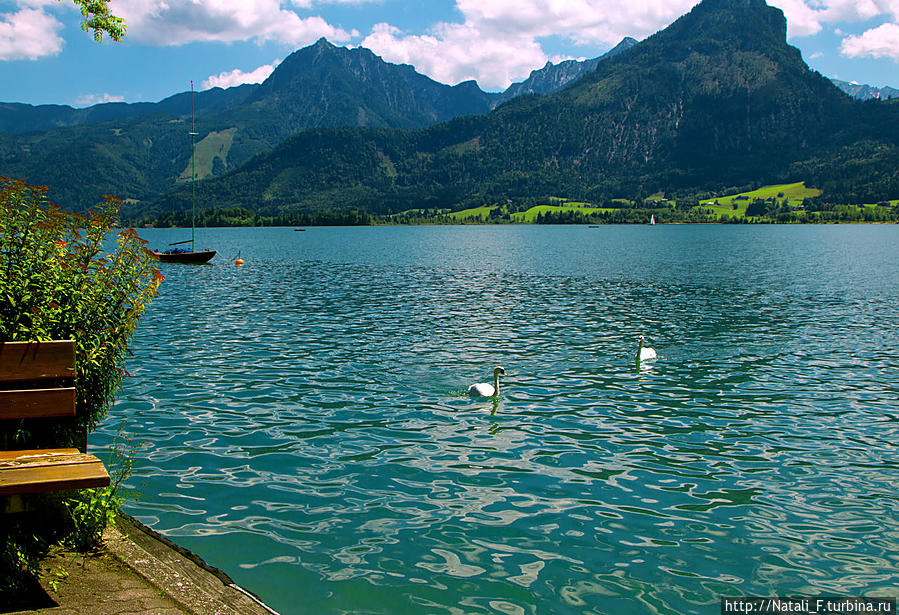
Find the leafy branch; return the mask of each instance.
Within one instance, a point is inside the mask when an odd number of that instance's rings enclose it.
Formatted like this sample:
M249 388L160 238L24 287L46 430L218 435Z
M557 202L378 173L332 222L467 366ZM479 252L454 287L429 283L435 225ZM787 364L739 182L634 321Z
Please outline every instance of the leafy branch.
M100 42L105 32L113 41L122 41L127 29L124 19L112 14L108 6L109 0L72 0L79 7L83 17L81 28L86 32L90 31L95 41Z

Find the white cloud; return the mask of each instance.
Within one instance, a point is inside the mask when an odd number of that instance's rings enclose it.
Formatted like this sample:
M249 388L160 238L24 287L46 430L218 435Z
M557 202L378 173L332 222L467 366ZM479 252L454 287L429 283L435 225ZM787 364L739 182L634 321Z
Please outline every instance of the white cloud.
M223 72L218 75L213 75L204 80L202 84L203 89L217 87L226 88L249 83L260 83L266 79L273 71L279 62L277 61L271 64L261 66L250 72L244 72L239 69Z
M823 29L823 12L810 6L803 0L772 0L770 4L782 10L787 20L787 30L789 38L815 35Z
M334 42L346 42L359 34L333 26L320 16L300 17L292 8L311 9L313 0L112 0L110 8L114 14L125 18L128 29L127 40L154 45L178 45L193 42L230 42L248 40L267 41L272 40L295 47L312 43L323 36ZM17 12L0 13L0 60L36 58L59 53L64 42L58 33L64 25L48 12L63 10L74 12L74 4L68 0L16 0Z
M821 10L823 19L830 23L847 21L852 22L865 21L884 14L895 14L899 8L899 4L891 0L827 0Z
M481 87L489 89L506 87L519 76L528 74L530 70L545 63L546 57L536 40L525 37L491 37L466 24L440 24L433 35L406 35L397 29L385 24L378 24L361 44L392 62L413 64L419 71L440 82L453 84L472 79L476 79Z
M33 60L46 56L55 55L61 51L63 44L63 40L57 32L64 26L58 20L37 8L24 8L13 13L0 13L0 60L19 60L24 59Z
M666 26L694 5L697 0L456 0L456 7L464 18L463 23L438 23L427 34L407 34L387 24L377 24L361 44L390 61L412 64L420 71L439 81L454 84L471 78L487 89L501 89L516 81L527 77L530 71L545 64L548 58L538 39L555 35L576 43L611 47L626 36L641 38ZM554 60L567 59L556 55Z
M107 93L101 94L103 95L91 94L83 95L76 99L75 104L76 107L89 107L98 104L114 102L124 102L124 97L115 95L111 95Z
M540 41L547 37L558 37L579 45L611 47L627 35L640 39L665 27L694 6L698 0L455 0L455 7L462 17L459 23L437 23L424 33L404 32L386 23L377 24L361 43L389 61L409 63L438 81L454 83L473 78L486 89L501 89L513 82L527 77L530 71L543 65L548 58ZM768 0L783 11L787 19L789 38L815 35L825 29L885 17L899 21L899 0ZM844 54L888 55L895 57L890 36L892 29L882 28L844 42ZM553 62L566 58L555 55Z
M863 22L879 17L886 17L895 20L899 19L899 0L770 0L770 4L783 10L788 22L788 34L791 38L817 34L827 25ZM835 32L840 36L840 31L838 27Z
M842 41L841 53L849 57L858 57L891 58L899 62L899 24L893 23L885 23L878 27L866 31L860 35L847 37Z
M358 34L331 25L319 16L301 18L295 11L283 8L281 0L182 0L175 2L168 0L113 0L112 12L126 19L128 27L128 38L143 43L159 45L177 45L193 42L228 42L248 40L267 41L272 40L294 46L310 44L322 36L337 42L345 42ZM290 5L306 8L311 6L309 1L291 0Z
M475 25L481 30L496 34L511 33L533 37L556 35L581 43L614 45L627 35L642 38L668 25L696 4L696 0L456 0L456 5L468 23Z

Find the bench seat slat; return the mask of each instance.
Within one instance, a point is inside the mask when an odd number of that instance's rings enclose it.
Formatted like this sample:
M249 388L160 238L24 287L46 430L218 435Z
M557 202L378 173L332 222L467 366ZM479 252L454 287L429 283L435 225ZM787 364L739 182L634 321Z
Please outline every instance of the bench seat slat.
M59 455L76 454L80 452L77 448L60 448L58 449L42 449L20 450L0 450L0 467L3 467L3 462L17 459L43 455Z
M101 460L93 455L81 453L75 449L46 449L27 451L5 451L0 461L0 496L105 486L110 484L110 478Z
M31 451L7 451L7 453L19 453L13 455L0 458L0 470L16 468L29 468L47 467L61 465L72 465L82 463L90 463L98 459L92 454L82 453L77 449L43 449Z
M0 342L0 420L74 417L76 412L76 392L74 387L76 374L75 342L70 339L40 342ZM58 449L0 451L0 497L52 491L72 490L110 485L110 476L99 458L72 448Z
M70 340L56 340L40 342L12 342L0 343L0 381L7 382L52 379L75 379L75 351L74 342Z
M75 416L75 390L72 386L65 388L14 390L0 391L0 419L34 418Z

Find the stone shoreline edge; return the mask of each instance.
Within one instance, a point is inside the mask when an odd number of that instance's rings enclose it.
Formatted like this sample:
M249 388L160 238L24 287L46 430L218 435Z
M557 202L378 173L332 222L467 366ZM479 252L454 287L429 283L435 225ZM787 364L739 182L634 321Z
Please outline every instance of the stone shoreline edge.
M223 571L210 565L194 553L178 545L130 516L120 513L116 523L107 527L104 536L105 549L170 598L193 613L212 613L224 615L279 615L250 591L239 586Z

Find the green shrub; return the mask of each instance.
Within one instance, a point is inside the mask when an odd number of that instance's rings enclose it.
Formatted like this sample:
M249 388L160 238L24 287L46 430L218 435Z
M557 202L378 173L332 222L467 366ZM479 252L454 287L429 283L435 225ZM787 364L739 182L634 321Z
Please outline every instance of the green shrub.
M55 420L7 421L0 429L0 444L30 449L52 446L85 446L84 435L104 418L125 374L124 362L137 322L162 281L153 257L133 229L113 234L120 202L110 197L86 216L68 214L46 201L46 189L0 177L0 342L74 339L76 350L76 418L71 421ZM69 535L62 538L77 549L92 549L122 500L117 488L131 470L131 457L125 455L112 470L112 485L103 489L84 490L62 501L49 495L41 497L37 515L11 515L0 529L0 604L10 596L18 596L35 583L37 562L50 543L60 539L58 531L64 524L49 519L61 505L69 511Z
M7 427L3 439L17 447L78 445L86 430L93 429L106 414L125 374L124 361L136 325L163 278L155 267L155 259L133 229L119 232L113 245L113 226L116 222L120 201L111 197L85 216L66 213L46 201L46 188L30 186L20 181L0 178L0 341L43 341L55 339L74 339L76 348L76 375L77 419L67 425L61 421L33 421Z
M109 459L106 463L111 479L110 486L80 490L62 500L69 513L71 528L64 540L65 544L81 552L94 551L102 545L102 534L107 525L114 521L126 497L121 490L122 483L131 476L137 447L132 438L124 435L124 422L109 450Z

